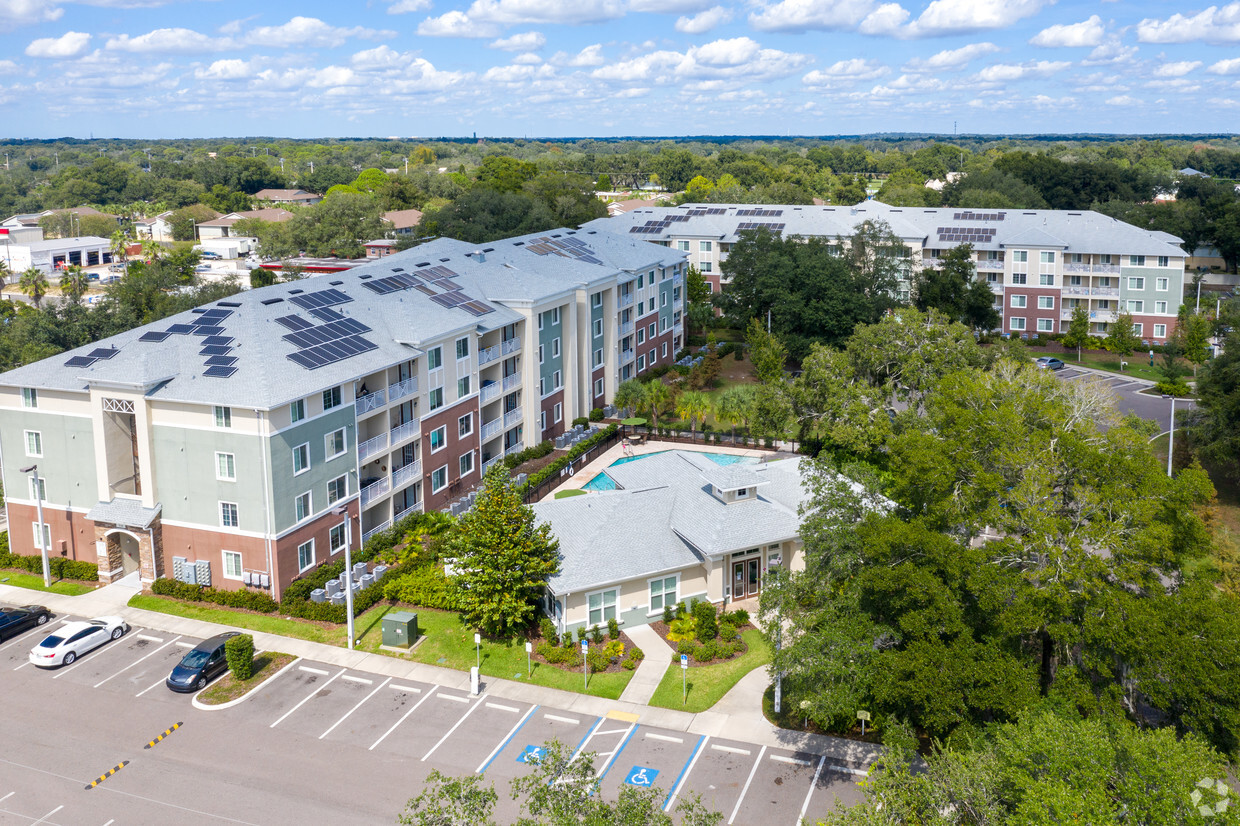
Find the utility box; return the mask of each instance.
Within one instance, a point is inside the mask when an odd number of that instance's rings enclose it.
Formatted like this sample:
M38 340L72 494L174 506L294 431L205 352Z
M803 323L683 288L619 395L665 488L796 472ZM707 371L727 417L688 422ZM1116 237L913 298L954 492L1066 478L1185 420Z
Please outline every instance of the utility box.
M382 645L388 647L409 649L418 638L418 619L416 613L400 611L387 614L382 621Z

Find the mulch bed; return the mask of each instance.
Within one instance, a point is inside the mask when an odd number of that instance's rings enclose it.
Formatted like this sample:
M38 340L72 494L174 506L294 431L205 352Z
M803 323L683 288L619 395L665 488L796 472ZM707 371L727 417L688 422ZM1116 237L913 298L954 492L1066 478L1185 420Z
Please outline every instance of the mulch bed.
M748 652L748 646L744 641L742 635L743 631L755 627L751 622L737 627L737 635L736 639L741 645L740 649L734 654L726 658L718 658L705 662L697 662L691 654L688 659L689 668L711 665L728 661ZM655 631L673 651L677 651L678 642L668 639L670 628L667 623L659 620L650 624L649 627Z
M534 650L531 655L533 661L547 667L575 673L581 671L581 665L571 667L566 664L556 664L548 662L538 652L538 647L544 640L540 637L536 637L531 640L534 644ZM608 668L602 671L592 672L596 674L603 673L619 673L627 670L620 665L636 645L627 634L622 631L619 640L625 645L625 652L624 656L609 664ZM601 650L611 639L605 634L603 646L597 646L591 640L590 645L590 651ZM574 636L573 644L580 653L580 643ZM591 639L587 636L587 640Z

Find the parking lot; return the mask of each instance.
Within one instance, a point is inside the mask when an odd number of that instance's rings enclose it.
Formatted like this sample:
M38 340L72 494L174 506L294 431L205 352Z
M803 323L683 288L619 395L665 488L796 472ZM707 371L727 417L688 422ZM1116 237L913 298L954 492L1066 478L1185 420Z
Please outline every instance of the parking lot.
M1171 402L1158 394L1140 392L1149 388L1148 382L1108 373L1078 368L1069 363L1066 367L1055 372L1060 379L1070 381L1100 381L1116 395L1116 406L1121 414L1131 413L1141 418L1158 422L1162 433L1169 429L1171 414ZM1187 399L1176 402L1177 417L1195 406L1195 402Z
M545 742L558 739L577 755L591 753L604 796L613 799L623 785L658 788L667 811L686 795L700 794L705 806L723 813L725 823L793 824L821 817L839 801L857 801L862 770L820 756L646 725L635 715L617 712L595 717L482 693L475 698L462 691L300 659L283 669L258 692L230 707L205 711L193 708L190 695L172 694L162 683L174 664L200 640L140 627L84 655L70 666L44 670L27 663L27 653L42 637L73 617L58 615L50 623L0 644L0 685L10 702L5 768L0 771L0 823L159 823L175 815L180 822L292 823L321 820L336 807L341 822L390 822L433 768L451 776L482 774L497 787L499 822L516 818L516 805L508 799L509 781L526 773ZM73 721L73 748L44 735L49 707ZM91 790L85 785L122 761L129 762ZM183 724L151 749L141 747L176 722ZM349 767L338 777L323 772L328 765ZM236 796L237 782L254 791L249 798Z

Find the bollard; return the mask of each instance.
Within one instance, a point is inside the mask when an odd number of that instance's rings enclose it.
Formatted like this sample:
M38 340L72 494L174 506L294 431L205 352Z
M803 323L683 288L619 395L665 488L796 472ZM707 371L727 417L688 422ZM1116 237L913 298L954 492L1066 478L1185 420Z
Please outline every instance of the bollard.
M479 695L479 670L476 666L471 668L471 696L476 697Z

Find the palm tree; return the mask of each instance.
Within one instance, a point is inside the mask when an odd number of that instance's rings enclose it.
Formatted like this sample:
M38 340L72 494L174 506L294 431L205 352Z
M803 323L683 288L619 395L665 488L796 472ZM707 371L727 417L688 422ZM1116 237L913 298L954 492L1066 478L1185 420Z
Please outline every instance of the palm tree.
M154 263L164 256L166 252L165 248L158 242L152 239L147 239L142 241L142 253L147 263Z
M666 406L671 397L671 393L668 387L660 380L656 378L645 385L642 400L640 404L641 409L648 412L651 418L653 427L657 428L660 411Z
M691 439L695 440L696 426L699 420L703 420L711 412L711 404L710 397L702 391L686 390L680 394L676 402L675 411L678 417L690 420L691 430Z
M7 280L11 273L11 269L7 261L8 260L0 260L0 286L7 284Z
M635 379L629 379L620 384L616 391L613 402L621 411L624 418L628 418L632 411L643 402L645 391L641 383Z
M717 402L715 414L720 421L728 423L731 427L732 442L735 443L735 429L737 424L748 420L751 414L755 393L753 386L749 385L734 385L724 390L720 395Z
M125 231L121 230L117 230L111 235L110 250L114 262L124 263L126 270L126 275L128 272L128 259L127 250L131 240Z
M30 298L36 308L40 308L42 299L46 295L49 284L47 275L36 267L30 267L21 274L18 284L20 290Z
M79 304L89 285L88 276L80 265L70 265L60 278L60 285L62 293L74 304Z

